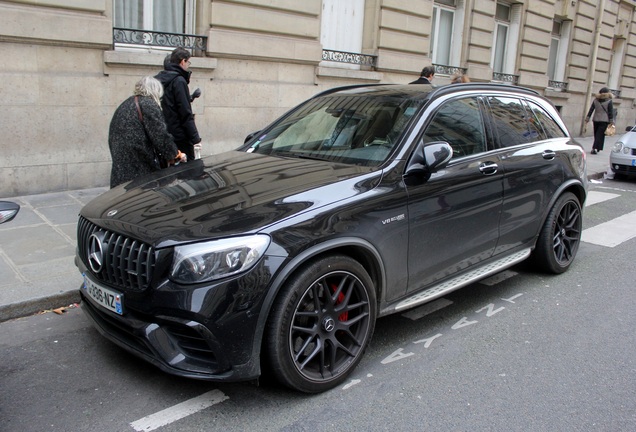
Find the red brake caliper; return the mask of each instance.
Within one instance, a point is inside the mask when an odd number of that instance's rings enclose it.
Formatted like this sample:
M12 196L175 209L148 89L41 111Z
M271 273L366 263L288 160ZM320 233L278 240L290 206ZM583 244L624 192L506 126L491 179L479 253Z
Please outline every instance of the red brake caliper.
M339 321L343 322L348 320L348 311L346 311L341 313L338 317ZM338 295L337 302L336 300L336 305L340 304L345 298L345 296L341 291ZM337 285L333 284L331 285L332 289L334 293L335 293L337 289Z

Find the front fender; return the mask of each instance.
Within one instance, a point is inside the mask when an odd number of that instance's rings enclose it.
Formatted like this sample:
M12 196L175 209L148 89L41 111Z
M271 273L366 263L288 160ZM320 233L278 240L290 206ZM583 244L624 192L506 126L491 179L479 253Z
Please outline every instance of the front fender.
M365 257L361 263L370 275L376 285L376 291L378 302L383 298L386 285L386 275L382 258L374 246L366 240L353 237L344 237L329 240L308 248L288 262L277 274L271 283L262 305L255 331L252 350L253 359L260 359L262 341L269 314L280 291L292 274L306 263L317 257L338 251L358 259L361 255Z

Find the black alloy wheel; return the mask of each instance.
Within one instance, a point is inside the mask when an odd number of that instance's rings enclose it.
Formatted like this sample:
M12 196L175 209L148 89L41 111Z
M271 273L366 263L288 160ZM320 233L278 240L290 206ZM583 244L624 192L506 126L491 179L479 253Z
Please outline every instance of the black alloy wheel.
M560 197L552 208L542 228L534 253L535 263L544 271L557 274L565 272L574 260L579 247L582 231L582 212L580 203L574 194L567 192Z
M268 329L269 360L273 371L279 381L291 388L308 393L316 393L330 389L343 382L360 361L373 333L376 315L376 297L372 281L363 267L356 261L346 256L332 256L317 260L301 270L286 285L273 309Z

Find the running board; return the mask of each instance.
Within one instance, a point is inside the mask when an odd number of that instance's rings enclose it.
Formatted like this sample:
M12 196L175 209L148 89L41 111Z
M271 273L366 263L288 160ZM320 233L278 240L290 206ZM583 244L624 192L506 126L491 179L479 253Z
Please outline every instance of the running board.
M435 299L443 295L482 279L497 273L518 263L526 259L531 254L531 249L529 248L504 257L473 270L459 275L438 285L436 285L424 291L418 293L402 301L395 306L394 311L398 311L410 308Z

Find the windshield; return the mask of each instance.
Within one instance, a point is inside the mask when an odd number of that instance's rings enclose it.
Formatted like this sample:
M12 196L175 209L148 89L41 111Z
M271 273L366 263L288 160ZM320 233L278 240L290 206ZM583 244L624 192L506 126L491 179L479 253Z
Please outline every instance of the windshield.
M327 96L311 100L275 125L265 134L260 135L247 151L275 156L306 158L366 166L376 166L383 162L389 155L405 127L416 112L422 101L388 96L361 96Z

